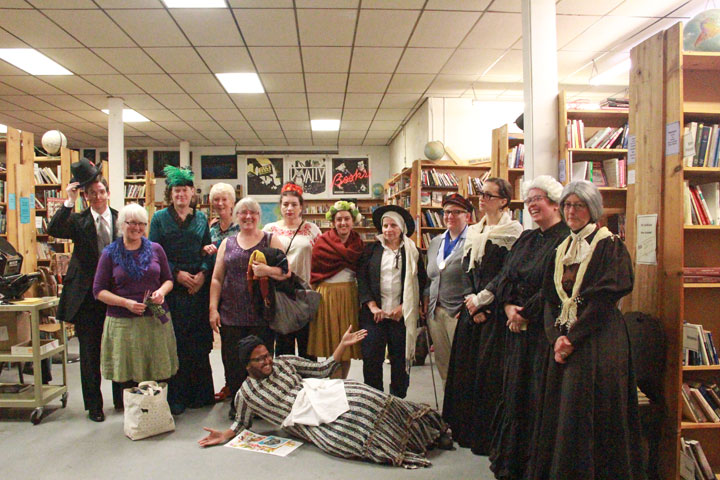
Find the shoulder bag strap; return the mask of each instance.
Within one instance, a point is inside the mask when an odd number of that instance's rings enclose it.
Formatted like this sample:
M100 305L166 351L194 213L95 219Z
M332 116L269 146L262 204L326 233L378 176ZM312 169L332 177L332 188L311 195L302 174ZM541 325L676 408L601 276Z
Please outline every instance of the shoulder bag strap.
M285 253L287 255L294 239L297 234L302 227L305 221L303 220L296 230L294 234L291 239L290 243L289 243Z

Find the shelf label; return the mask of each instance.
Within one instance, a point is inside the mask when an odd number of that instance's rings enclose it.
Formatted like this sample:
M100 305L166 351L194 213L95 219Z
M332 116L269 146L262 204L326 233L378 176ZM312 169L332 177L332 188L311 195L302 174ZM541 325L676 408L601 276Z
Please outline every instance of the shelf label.
M647 215L637 215L637 229L636 264L657 265L656 257L657 235L657 214L649 214Z
M636 182L636 171L633 167L633 169L628 169L627 174L628 174L627 183L629 185L634 185Z
M8 196L8 206L9 210L16 210L16 197L15 193L9 193Z
M631 165L636 163L637 155L636 150L637 146L636 141L636 135L628 135L627 140L628 138L628 154L627 165Z
M30 204L31 208L35 208L35 194L33 193L31 193L29 199L30 197Z
M666 125L666 132L665 155L668 156L675 155L679 154L680 140L680 122L676 121Z
M20 224L26 224L30 223L30 197L20 197Z

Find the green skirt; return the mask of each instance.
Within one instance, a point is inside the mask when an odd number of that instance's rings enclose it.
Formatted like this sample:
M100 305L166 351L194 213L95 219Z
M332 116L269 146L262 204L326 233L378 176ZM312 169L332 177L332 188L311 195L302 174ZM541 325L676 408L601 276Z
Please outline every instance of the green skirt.
M101 373L104 378L117 382L159 380L169 379L178 371L178 360L174 330L171 320L164 324L152 316L132 317L115 317L107 316L104 325L104 330L101 347Z

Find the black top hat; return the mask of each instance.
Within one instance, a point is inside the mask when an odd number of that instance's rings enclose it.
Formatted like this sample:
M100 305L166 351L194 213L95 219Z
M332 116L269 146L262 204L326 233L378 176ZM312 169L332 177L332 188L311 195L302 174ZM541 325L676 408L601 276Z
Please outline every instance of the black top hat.
M79 162L72 163L70 168L72 176L70 183L77 182L79 183L79 187L83 187L95 181L101 173L99 169L89 160L83 157Z
M407 231L406 235L409 237L414 233L415 227L415 223L409 212L405 209L396 205L385 205L374 209L372 216L374 225L380 233L382 230L382 216L386 213L390 211L396 212L402 216L405 222Z

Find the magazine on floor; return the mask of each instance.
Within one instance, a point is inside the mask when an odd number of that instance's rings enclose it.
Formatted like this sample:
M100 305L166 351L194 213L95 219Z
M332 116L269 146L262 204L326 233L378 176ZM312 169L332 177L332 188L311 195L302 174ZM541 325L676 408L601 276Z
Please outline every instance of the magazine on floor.
M225 444L226 447L255 452L269 454L284 457L302 445L302 442L272 435L259 435L245 429L229 442Z

